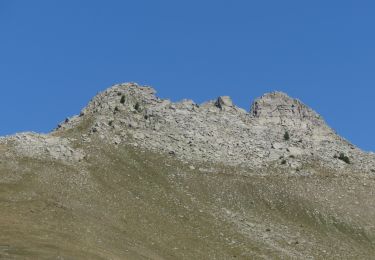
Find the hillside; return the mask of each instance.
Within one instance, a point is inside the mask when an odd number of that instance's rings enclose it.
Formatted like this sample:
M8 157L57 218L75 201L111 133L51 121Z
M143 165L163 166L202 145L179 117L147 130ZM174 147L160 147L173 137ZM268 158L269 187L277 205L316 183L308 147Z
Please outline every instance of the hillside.
M298 100L279 92L269 93L254 101L249 112L235 106L228 96L201 104L186 100L176 103L158 98L152 88L128 83L116 85L99 94L76 116L68 118L49 134L26 133L0 138L0 259L257 259L333 259L372 259L375 252L375 154L364 152L336 134L317 113Z

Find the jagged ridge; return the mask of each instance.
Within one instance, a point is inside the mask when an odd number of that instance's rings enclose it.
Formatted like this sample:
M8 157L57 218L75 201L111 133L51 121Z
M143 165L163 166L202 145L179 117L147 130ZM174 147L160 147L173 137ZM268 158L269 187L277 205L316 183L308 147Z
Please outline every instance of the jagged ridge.
M268 164L277 164L281 167L289 167L299 173L303 168L303 164L317 162L334 169L346 169L370 172L374 167L374 155L363 152L336 134L324 121L321 116L298 100L291 98L282 92L275 92L266 94L254 101L249 112L235 106L229 97L220 97L215 101L209 101L200 105L190 100L186 100L176 103L158 98L154 89L146 86L142 87L134 83L127 83L114 86L99 94L82 110L81 114L61 124L57 132L75 128L84 118L93 118L93 123L83 135L83 139L90 143L90 138L97 136L107 142L117 145L123 143L130 144L134 146L178 156L182 160L204 161L249 167L263 167ZM351 159L349 164L338 158L343 154Z

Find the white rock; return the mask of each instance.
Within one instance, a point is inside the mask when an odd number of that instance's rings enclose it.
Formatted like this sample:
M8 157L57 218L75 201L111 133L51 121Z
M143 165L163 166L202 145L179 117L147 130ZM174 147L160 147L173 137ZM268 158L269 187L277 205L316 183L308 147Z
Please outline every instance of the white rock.
M219 96L215 104L218 107L222 109L226 107L232 107L233 105L231 98L228 96Z
M250 113L236 107L228 96L219 97L216 101L210 101L198 106L191 100L185 100L175 103L157 98L153 89L148 87L141 87L133 83L115 85L106 91L99 94L89 103L80 117L74 117L66 122L62 123L62 127L55 131L63 131L78 124L84 119L89 118L95 121L89 128L95 130L103 140L113 144L126 140L130 144L138 145L143 149L147 149L164 153L174 151L177 158L188 161L211 162L250 167L261 167L273 163L280 164L280 156L285 158L292 155L305 162L318 159L324 166L343 170L347 168L360 170L365 169L375 169L375 156L357 149L330 129L318 114L298 100L291 98L282 92L275 92L264 95L253 102ZM333 157L341 152L348 156L353 162L349 165ZM29 135L13 137L20 143L31 143ZM42 147L54 148L54 140L44 140ZM65 147L69 147L69 143L62 143L62 147L58 152L66 154ZM113 127L107 125L110 119L119 124ZM290 136L290 140L284 140L284 135L287 130ZM116 105L123 107L114 114ZM120 103L123 96L126 100L125 104ZM137 103L142 109L134 109ZM28 152L32 153L32 149L27 148ZM62 138L57 143L63 142ZM88 132L83 134L92 135Z

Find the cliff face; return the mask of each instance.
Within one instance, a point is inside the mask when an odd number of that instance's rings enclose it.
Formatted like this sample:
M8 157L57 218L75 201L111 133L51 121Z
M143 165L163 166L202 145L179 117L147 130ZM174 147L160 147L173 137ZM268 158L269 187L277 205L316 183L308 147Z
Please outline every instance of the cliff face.
M360 150L336 134L319 115L300 101L279 92L268 93L253 102L249 112L235 106L227 95L199 105L188 99L176 103L158 98L154 89L129 83L116 85L97 95L79 115L67 119L49 134L26 133L0 138L0 258L14 259L265 259L291 258L296 259L372 259L375 252L375 155Z

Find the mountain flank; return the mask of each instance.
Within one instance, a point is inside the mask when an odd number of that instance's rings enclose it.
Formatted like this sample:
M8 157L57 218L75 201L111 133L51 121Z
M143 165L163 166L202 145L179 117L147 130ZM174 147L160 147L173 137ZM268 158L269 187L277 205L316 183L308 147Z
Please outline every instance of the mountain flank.
M79 115L66 119L49 134L23 133L0 138L0 258L9 259L278 259L290 258L303 259L372 259L375 252L375 155L361 150L340 136L326 124L322 117L300 101L280 92L268 93L255 100L247 111L234 105L230 97L225 95L199 105L189 99L176 103L157 97L153 88L132 83L115 85L94 97Z

